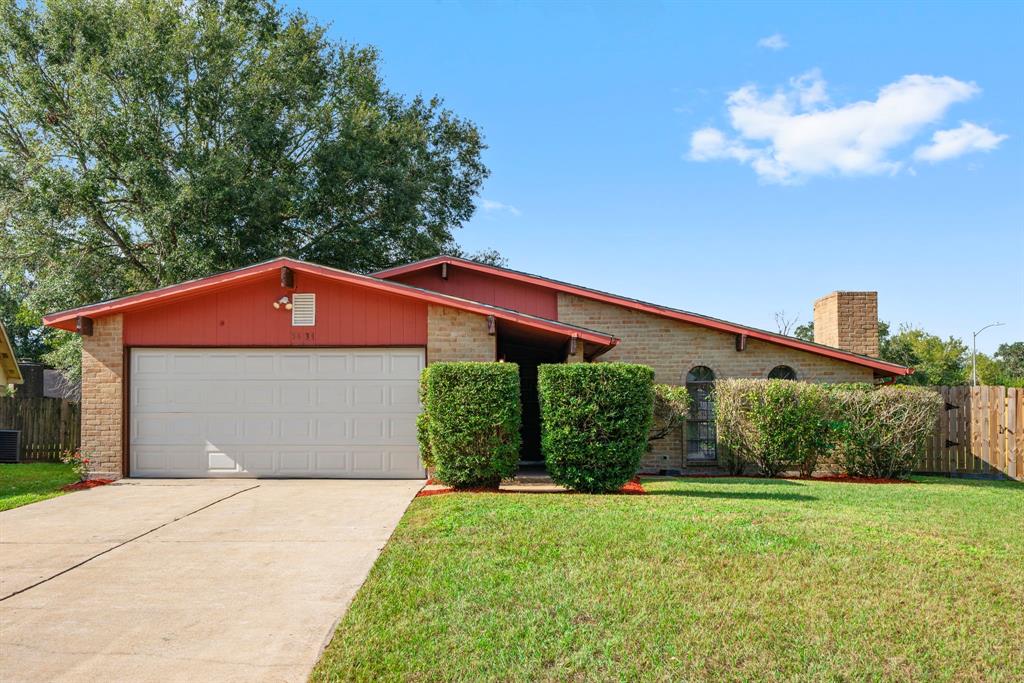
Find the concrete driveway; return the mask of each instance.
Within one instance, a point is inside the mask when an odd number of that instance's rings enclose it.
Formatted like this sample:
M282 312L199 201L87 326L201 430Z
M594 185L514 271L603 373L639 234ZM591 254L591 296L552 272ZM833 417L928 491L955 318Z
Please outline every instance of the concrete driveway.
M4 681L303 681L422 481L314 480L134 480L72 494L0 513L0 679Z

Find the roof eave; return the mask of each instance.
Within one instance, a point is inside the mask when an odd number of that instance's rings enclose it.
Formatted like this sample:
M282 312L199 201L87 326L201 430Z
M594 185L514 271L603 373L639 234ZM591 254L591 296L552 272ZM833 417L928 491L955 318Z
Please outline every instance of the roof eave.
M457 308L510 321L599 344L614 346L618 341L614 336L560 322L546 319L415 287L284 257L259 264L117 299L58 312L43 317L43 324L74 332L77 317L101 317L180 298L202 290L232 284L262 275L281 266L287 266L308 274L328 278L401 296L406 296L430 303Z
M807 342L783 335L703 316L584 287L452 256L442 255L376 272L373 276L377 278L389 278L446 263L484 272L582 297L631 308L734 334L744 334L752 338L868 367L884 376L904 376L912 373L913 369L840 349Z

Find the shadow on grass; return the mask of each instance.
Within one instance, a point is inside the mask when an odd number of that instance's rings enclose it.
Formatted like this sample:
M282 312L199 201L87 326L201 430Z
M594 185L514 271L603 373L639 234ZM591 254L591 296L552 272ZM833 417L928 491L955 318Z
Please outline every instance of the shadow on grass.
M740 476L684 476L672 477L649 477L652 483L659 482L688 483L704 485L748 485L771 486L795 486L799 487L806 486L805 482L787 479ZM641 480L649 479L641 474Z
M991 476L952 476L937 474L914 474L909 478L917 483L926 484L958 485L974 487L1004 488L1017 489L1024 494L1024 482L1006 478L998 478Z
M766 500L789 501L808 501L817 500L818 497L799 493L779 492L729 491L689 490L684 489L666 490L649 489L647 494L651 496L670 496L717 499Z

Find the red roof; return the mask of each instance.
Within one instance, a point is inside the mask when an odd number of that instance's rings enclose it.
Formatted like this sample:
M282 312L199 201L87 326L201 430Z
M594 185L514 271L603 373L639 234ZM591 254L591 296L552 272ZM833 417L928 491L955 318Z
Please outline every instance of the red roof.
M205 290L237 284L286 266L295 270L358 286L408 297L431 303L491 316L498 319L568 336L603 347L602 352L618 343L618 339L611 335L570 324L529 315L503 308L422 289L402 284L284 257L266 262L190 281L107 301L50 314L42 318L45 325L71 331L76 329L76 319L81 316L97 318L174 301Z
M777 344L871 368L883 376L910 375L913 369L879 359L800 339L711 317L646 302L530 274L450 256L439 256L374 273L375 278L388 278L446 263L457 266L552 289L558 291L686 322L721 331L745 335L750 338Z

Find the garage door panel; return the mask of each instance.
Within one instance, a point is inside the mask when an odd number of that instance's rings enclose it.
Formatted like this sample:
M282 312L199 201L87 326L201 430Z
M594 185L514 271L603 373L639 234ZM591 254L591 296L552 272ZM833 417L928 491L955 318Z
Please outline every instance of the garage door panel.
M283 376L299 379L307 379L314 376L312 358L309 354L296 354L295 355L279 356L279 373Z
M402 449L391 450L389 454L390 458L390 467L395 470L400 471L410 471L420 466L420 459L418 449L414 448L406 448Z
M207 457L208 467L210 471L219 472L238 472L240 468L235 456L229 453L218 451L212 451L207 453Z
M418 411L419 405L418 387L405 384L395 384L389 387L389 407L394 408L404 408L409 410Z
M240 355L235 353L213 353L204 355L202 361L204 374L222 378L241 377L242 359Z
M384 450L376 449L358 449L353 452L353 472L359 474L373 474L378 475L385 472L385 461L387 454Z
M314 454L314 468L321 471L335 473L346 473L351 471L351 454L343 450L317 450Z
M307 476L313 472L312 463L312 453L309 451L283 451L278 454L279 460L279 464L278 471L282 474L288 475Z
M242 454L241 463L243 471L257 475L271 475L276 471L275 462L275 453L271 451L250 451Z
M350 436L349 420L345 419L332 419L328 418L317 419L316 428L317 440L319 443L332 444L341 444L346 442Z
M328 352L319 354L315 357L316 369L316 374L320 376L345 377L351 374L351 353L332 353Z
M357 384L353 387L353 408L360 411L378 409L385 406L385 396L387 391L387 387L381 384L364 382Z
M264 417L247 417L243 418L242 427L242 439L250 443L254 442L258 443L262 441L271 440L276 436L276 427L275 420Z
M277 397L277 406L279 410L292 412L295 411L301 411L313 407L313 393L314 388L309 381L293 381L289 380L281 383Z
M132 350L131 469L134 476L170 476L423 477L416 442L415 418L419 410L418 377L424 363L422 349L284 350L136 349Z
M169 366L169 372L176 375L201 375L206 374L206 359L204 355L184 353L171 354Z
M168 386L148 386L146 387L136 387L133 392L134 396L134 405L144 407L161 407L165 408L170 406Z
M390 355L390 376L396 380L411 380L418 381L421 372L423 368L423 358L421 354L417 352L401 352Z
M388 421L388 434L391 440L398 443L407 443L411 440L415 440L417 436L417 428L415 422L411 423L405 420L395 420L393 419Z
M273 407L277 401L277 388L272 382L266 381L248 381L241 389L242 394L241 399L244 405L248 407L266 408Z
M133 356L133 376L137 378L143 378L154 375L159 376L165 376L167 373L167 368L168 358L163 355L147 355L143 356Z
M362 352L353 355L353 376L358 377L377 377L385 373L386 363L386 358L384 352Z
M242 356L243 364L243 376L248 379L266 379L274 377L276 373L276 368L275 355L268 353L247 353Z

